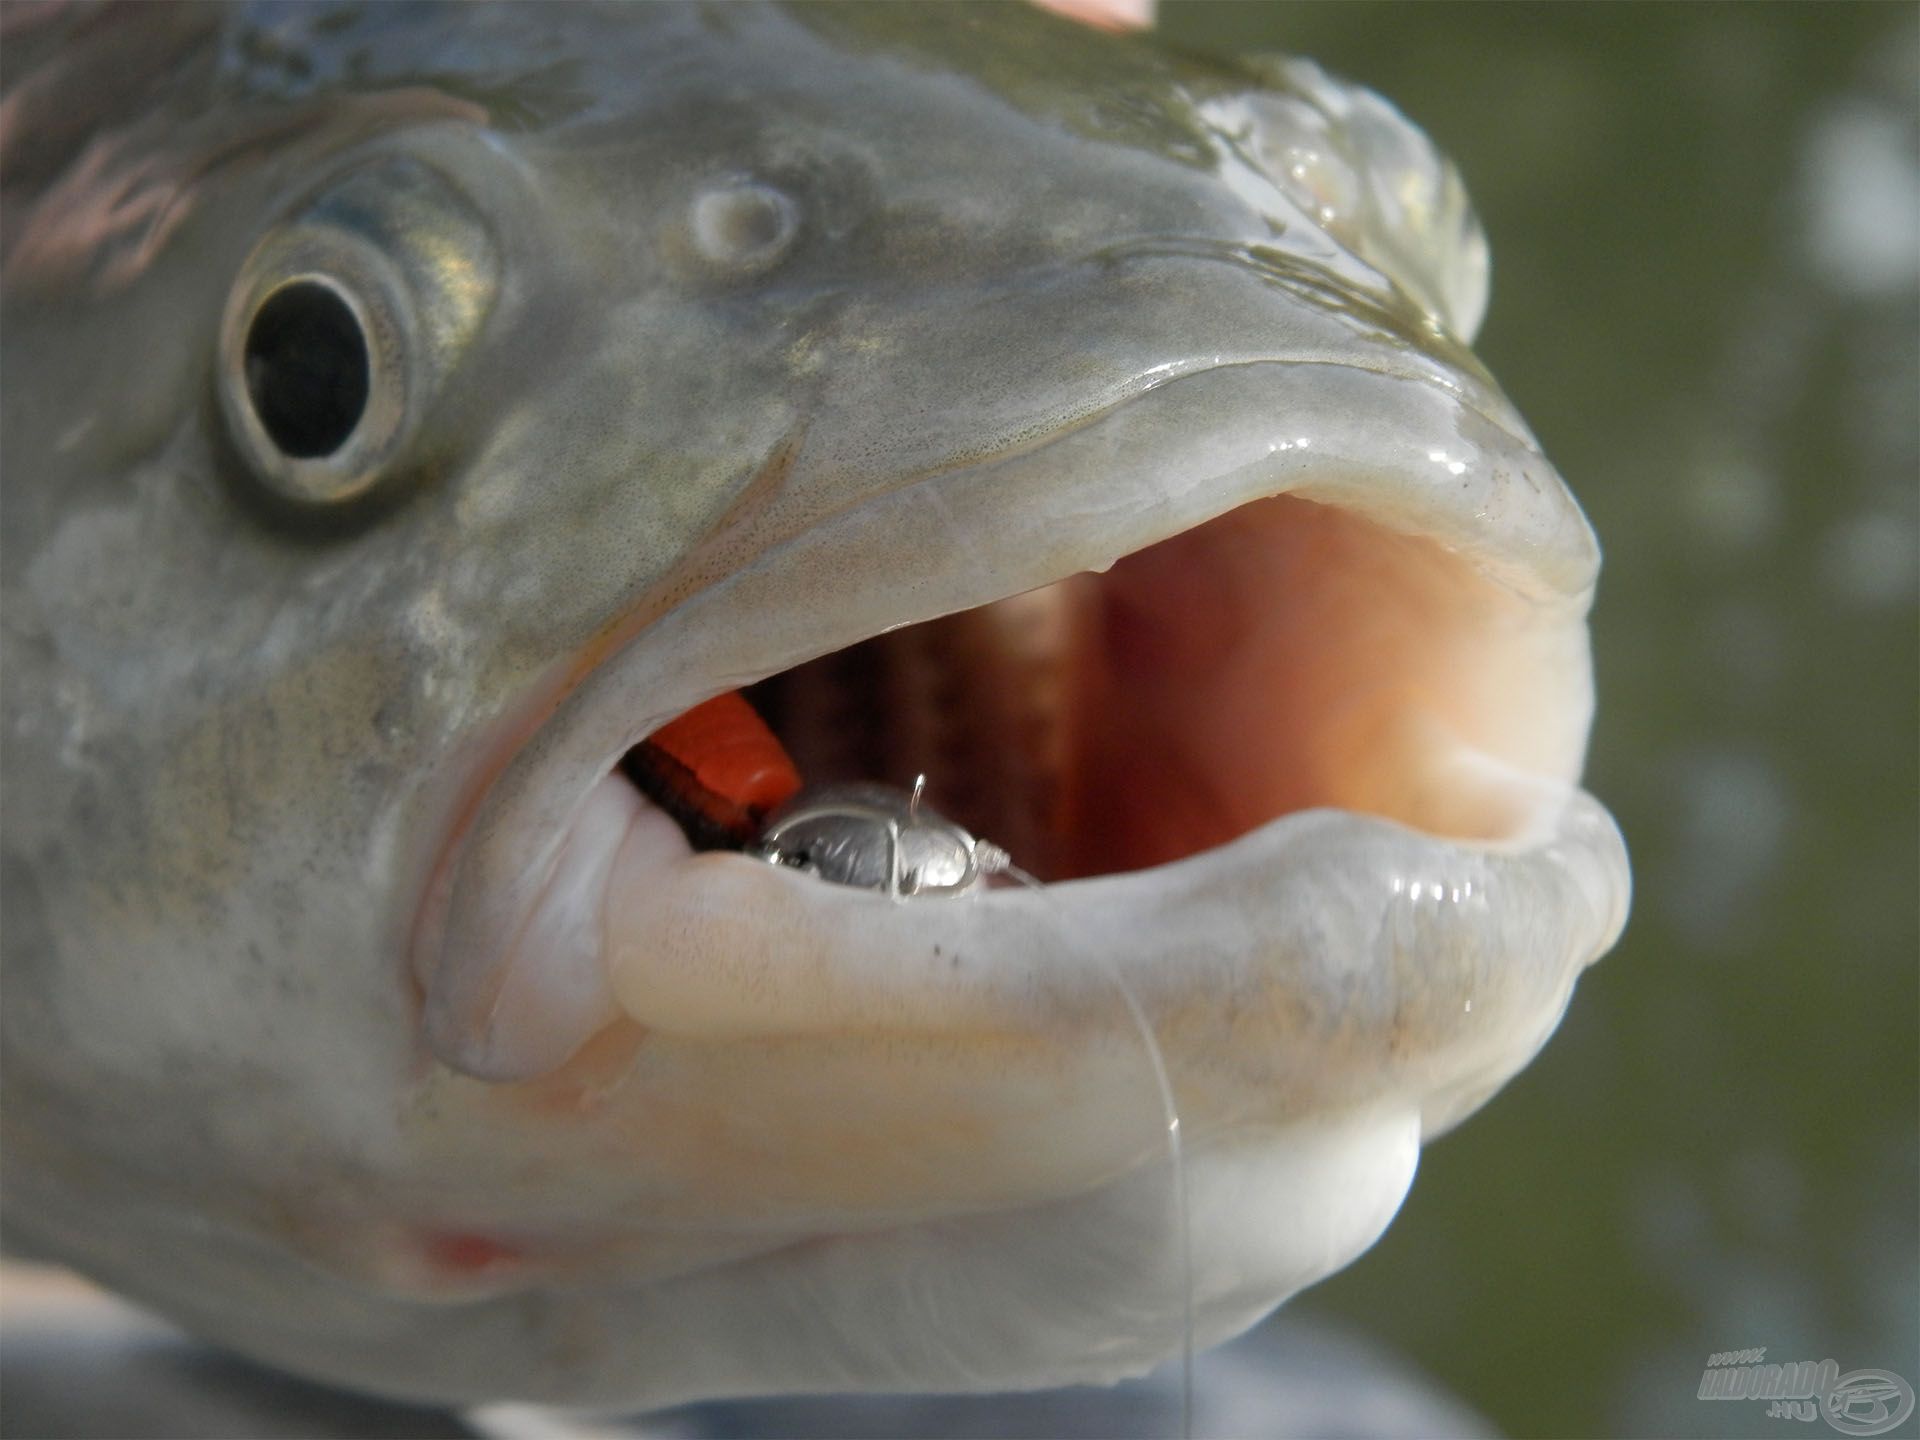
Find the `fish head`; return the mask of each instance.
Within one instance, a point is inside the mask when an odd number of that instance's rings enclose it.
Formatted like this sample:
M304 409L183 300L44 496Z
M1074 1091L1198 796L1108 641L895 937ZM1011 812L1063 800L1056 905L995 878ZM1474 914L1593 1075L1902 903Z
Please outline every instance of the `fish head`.
M49 76L111 43L169 63L96 130L21 149L6 261L6 1217L12 1242L65 1259L219 1340L294 1369L397 1394L613 1404L822 1389L989 1389L1115 1378L1237 1331L1372 1243L1402 1200L1418 1150L1526 1064L1625 919L1626 861L1611 820L1577 782L1592 705L1585 621L1599 556L1580 509L1468 345L1486 303L1487 248L1455 172L1391 106L1300 61L1218 66L1009 8L666 6L155 10L143 31L68 34ZM620 766L663 723L743 691L810 779L912 784L1037 880L907 901L728 853L699 852ZM15 121L40 116L49 84L19 90Z

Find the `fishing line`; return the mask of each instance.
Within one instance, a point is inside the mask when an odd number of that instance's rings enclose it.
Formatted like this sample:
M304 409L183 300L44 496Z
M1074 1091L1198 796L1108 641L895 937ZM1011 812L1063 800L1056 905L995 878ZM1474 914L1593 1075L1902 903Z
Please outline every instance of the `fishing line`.
M923 803L927 776L919 774L905 800L891 787L870 784L830 785L802 792L774 814L748 852L772 863L801 869L832 883L862 886L889 896L897 905L924 894L964 894L1001 876L1045 897L1048 888L1033 875L1013 864L1005 849L975 837ZM1181 1119L1164 1054L1137 995L1112 957L1101 953L1099 963L1121 999L1146 1050L1163 1117L1170 1173L1173 1223L1179 1239L1177 1307L1182 1319L1181 1437L1192 1439L1195 1308L1190 1213Z
M1146 1049L1162 1110L1172 1186L1171 1203L1178 1240L1178 1304L1183 1326L1180 1426L1181 1440L1192 1440L1195 1353L1194 1318L1195 1306L1190 1208L1181 1119L1164 1054L1142 1005L1119 965L1104 952L1098 957L1103 971L1121 997L1132 1022ZM1034 876L1015 865L1002 862L998 871L1034 892L1045 895L1046 887Z

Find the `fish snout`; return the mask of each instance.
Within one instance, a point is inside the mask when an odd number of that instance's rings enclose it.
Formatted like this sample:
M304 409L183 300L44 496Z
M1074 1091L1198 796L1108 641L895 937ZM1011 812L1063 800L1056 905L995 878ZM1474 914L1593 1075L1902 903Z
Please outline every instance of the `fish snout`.
M1242 62L1258 86L1204 98L1196 109L1213 140L1223 180L1276 225L1279 237L1290 245L1301 228L1316 227L1346 251L1386 277L1431 320L1464 343L1471 342L1486 312L1491 251L1459 172L1418 127L1381 95L1330 75L1310 60L1270 56Z

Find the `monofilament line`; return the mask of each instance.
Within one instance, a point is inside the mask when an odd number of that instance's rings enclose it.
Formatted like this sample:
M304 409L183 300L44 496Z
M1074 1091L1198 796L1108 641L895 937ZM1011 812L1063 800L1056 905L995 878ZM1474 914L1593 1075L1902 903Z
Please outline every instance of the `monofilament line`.
M1194 1341L1194 1288L1191 1225L1181 1122L1176 1099L1160 1045L1145 1012L1122 970L1110 957L1101 956L1102 965L1122 999L1147 1052L1162 1108L1172 1180L1172 1206L1179 1247L1179 1305L1183 1326L1180 1436L1185 1440L1192 1440L1195 1348ZM1033 891L1045 894L1045 886L1029 873L1008 863L1001 872Z

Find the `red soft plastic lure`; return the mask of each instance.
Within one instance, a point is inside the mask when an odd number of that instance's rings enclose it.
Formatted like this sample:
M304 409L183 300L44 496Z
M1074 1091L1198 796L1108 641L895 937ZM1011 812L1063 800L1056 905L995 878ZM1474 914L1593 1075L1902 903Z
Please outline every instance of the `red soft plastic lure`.
M741 848L755 841L768 814L802 788L799 773L778 739L737 690L714 697L658 729L627 755L622 767L638 787L684 828L696 849Z

